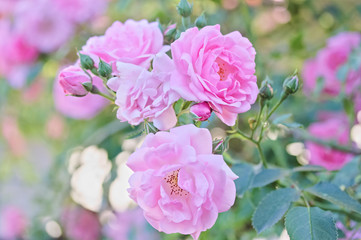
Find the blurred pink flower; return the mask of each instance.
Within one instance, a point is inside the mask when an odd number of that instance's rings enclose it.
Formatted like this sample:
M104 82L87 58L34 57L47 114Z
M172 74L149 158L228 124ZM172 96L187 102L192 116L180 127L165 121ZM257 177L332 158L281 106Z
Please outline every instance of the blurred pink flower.
M165 51L169 48L163 46L163 36L157 22L148 23L147 20L136 21L132 20L128 20L124 23L116 21L106 31L105 35L92 37L88 40L86 44L82 49L82 53L91 56L96 64L99 62L99 58L108 63L112 64L113 68L113 72L116 69L115 62L119 62L130 63L141 66L148 69L151 61L156 54L161 51Z
M351 229L347 229L342 223L343 222L337 222L336 224L337 228L339 228L345 235L345 237L343 238L339 238L339 240L354 240L361 239L361 228L355 228L357 224L356 222L352 221L351 220L350 225Z
M86 21L92 20L94 17L98 16L104 12L105 11L108 4L108 0L96 0L98 1L90 0L52 0L57 9L64 15L64 17L68 19L77 23L82 23Z
M199 30L195 27L188 30L181 34L180 38L171 45L172 54L177 70L173 75L172 80L172 87L185 99L191 101L204 102L208 102L215 113L224 123L231 126L234 125L238 114L249 110L251 106L256 100L258 92L257 79L255 75L255 50L249 40L236 31L225 35L221 34L219 25L207 26Z
M318 138L329 141L337 141L338 144L345 145L349 142L349 128L347 118L346 116L342 115L342 113L334 114L330 113L325 115L323 120L311 124L308 129L310 134ZM317 165L325 167L329 171L341 169L348 161L350 161L353 155L343 152L309 141L306 143L306 147L310 152L310 164Z
M67 96L59 82L59 77L54 82L53 95L56 109L61 113L66 116L77 119L90 119L96 116L104 107L108 105L109 101L102 97L98 95L92 94L88 94L83 97ZM93 77L93 84L97 87L102 91L106 91L105 90L101 79L97 77Z
M9 240L14 240L18 239L23 236L26 230L27 223L27 219L23 212L19 208L12 206L6 206L0 213L0 239Z
M341 89L342 79L337 79L337 72L342 65L347 62L349 55L354 48L358 47L361 41L361 34L356 32L344 32L328 39L326 47L320 50L315 58L307 60L304 65L303 71L304 89L305 93L308 94L316 88L317 78L323 78L323 87L322 92L333 96L338 95ZM355 89L355 87L361 85L361 65L357 71L352 70L348 72L346 82L346 93L351 94Z
M26 141L20 129L19 128L17 120L14 116L8 115L3 118L3 119L1 123L3 137L7 143L11 152L14 156L20 157L25 155L27 146L26 145Z
M65 230L66 236L73 240L96 240L100 239L101 233L101 226L97 214L95 213L80 207L70 207L65 209L62 215L61 221L63 225Z
M66 135L66 127L64 121L64 120L61 116L57 114L52 114L54 115L51 115L47 122L46 127L46 133L50 138L55 139L63 139Z
M20 1L16 13L16 30L21 33L29 44L35 47L41 52L48 53L56 50L70 38L73 34L75 25L62 15L62 11L56 8L53 1L43 0L35 0L31 1Z
M224 161L222 155L212 155L212 138L209 130L198 128L193 125L185 125L170 130L170 132L161 132L147 135L142 146L135 151L129 158L127 164L135 173L129 179L130 187L129 191L131 198L135 200L144 211L144 216L153 227L168 234L173 233L191 234L194 239L198 239L200 233L212 227L216 221L219 212L227 211L234 204L236 191L234 181L237 177L231 170Z
M81 67L80 67L76 65L72 65L63 69L60 73L58 77L59 78L59 82L63 89L65 94L68 94L78 96L84 96L88 94L88 92L81 83L89 82L92 80L86 74Z
M117 213L115 218L106 225L104 229L105 235L111 240L124 240L128 239L137 240L160 240L160 234L154 230L146 221L144 217L143 212L139 207L135 209L120 213Z
M119 106L117 117L122 121L127 121L133 125L138 125L146 119L153 122L156 127L161 130L167 130L175 126L177 122L177 118L172 105L180 96L170 89L169 81L171 76L171 70L174 69L174 63L166 54L162 53L155 57L153 64L153 71L151 72L139 66L132 64L119 62L117 63L118 77L113 78L108 81L108 86L112 89L117 92L117 96L115 104Z

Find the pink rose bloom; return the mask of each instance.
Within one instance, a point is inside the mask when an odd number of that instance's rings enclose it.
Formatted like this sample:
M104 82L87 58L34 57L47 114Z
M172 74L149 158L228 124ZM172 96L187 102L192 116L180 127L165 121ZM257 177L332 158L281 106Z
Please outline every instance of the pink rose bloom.
M88 82L92 81L91 80L82 69L78 66L74 65L75 66L70 66L62 70L59 75L59 82L63 89L65 94L69 94L77 96L84 96L88 94L88 91L83 87L82 83Z
M163 47L163 36L157 22L148 23L147 20L136 21L132 20L128 20L124 23L122 23L117 21L112 24L112 26L107 29L105 35L101 36L91 37L82 49L82 53L91 56L96 64L99 62L99 58L113 66L113 69L116 69L115 62L119 61L120 62L130 63L141 66L148 69L151 61L156 54L161 51L165 51L169 49L169 47Z
M177 70L173 75L172 80L172 86L185 100L200 102L208 102L219 118L226 124L230 126L234 125L238 114L249 110L251 106L256 100L258 92L257 81L255 74L255 50L249 40L236 31L225 35L221 34L219 25L207 26L200 30L196 27L192 28L181 34L181 37L171 44L172 54Z
M347 62L349 55L353 49L359 46L361 39L361 34L356 32L344 32L330 38L327 43L327 46L319 51L317 55L314 59L310 59L305 62L303 70L304 87L306 94L315 89L318 78L323 78L323 88L322 92L332 96L338 95L341 89L342 83L342 79L337 79L337 72L342 65ZM361 65L358 71L350 70L346 80L346 93L351 94L355 89L355 87L360 86L361 82Z
M1 211L0 216L0 239L9 240L15 240L22 237L25 234L27 222L26 217L23 212L19 209L15 207L11 206L8 206Z
M132 236L132 240L160 240L160 234L154 230L147 222L144 217L143 212L139 207L135 209L120 213L117 213L115 218L106 225L104 231L106 236L111 240L124 240L129 239L129 236Z
M101 233L101 226L96 213L87 210L80 207L73 207L65 210L62 216L62 222L66 232L66 236L73 240L96 240L100 239Z
M61 11L65 18L66 18L77 23L82 23L91 19L101 14L105 11L108 4L108 0L96 0L98 1L90 0L51 0L54 1L54 5Z
M193 125L185 125L170 130L170 132L161 132L147 135L142 146L129 157L127 165L135 172L129 179L130 187L129 191L131 198L135 200L144 211L144 216L153 227L168 234L173 233L191 234L194 239L198 239L200 233L212 227L216 221L219 212L227 211L234 204L236 191L234 181L237 177L231 170L224 161L222 155L212 155L212 138L210 132L206 129L197 128Z
M347 145L349 138L349 128L347 120L347 117L340 113L338 114L328 114L328 118L319 122L313 123L308 128L310 134L318 138L329 141L336 141L342 145ZM353 155L333 149L310 141L306 143L306 147L310 152L310 164L314 165L318 165L324 167L329 171L341 169L344 165L352 159Z
M108 81L108 86L113 90L117 92L115 104L119 106L117 113L117 117L122 121L127 121L133 125L138 125L146 119L154 123L155 127L161 130L167 130L175 126L177 122L177 118L173 108L173 103L179 99L178 94L171 90L169 85L172 69L174 69L173 61L165 54L161 53L154 58L153 65L153 71L151 72L139 66L132 64L119 62L117 63L118 77L113 78Z
M42 0L36 0L32 1L23 1L19 3L16 15L16 28L23 35L27 42L37 48L41 52L49 53L56 50L67 41L72 35L74 31L74 24L64 17L61 12L55 6L52 1Z
M200 103L198 103L192 106L191 105L190 112L192 113L200 119L197 120L201 121L205 121L208 120L208 119L211 115L212 111L208 103L204 102Z
M108 105L109 101L101 96L93 94L88 94L83 97L67 96L64 91L61 85L60 86L59 78L57 78L54 83L53 95L56 109L61 113L66 116L77 119L90 119L96 116L104 107ZM102 91L105 92L105 88L104 88L102 80L94 75L93 80L93 84L97 87Z

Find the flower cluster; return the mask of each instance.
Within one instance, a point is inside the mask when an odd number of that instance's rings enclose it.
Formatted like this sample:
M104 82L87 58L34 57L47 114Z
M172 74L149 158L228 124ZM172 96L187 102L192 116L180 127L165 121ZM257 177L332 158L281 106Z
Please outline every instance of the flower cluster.
M0 4L0 35L2 36L0 40L0 51L2 54L0 61L0 75L7 79L12 86L16 88L20 88L24 85L28 75L38 59L40 54L48 54L58 49L71 38L75 31L76 26L90 20L104 11L107 5L107 0L94 2L89 0L4 0Z

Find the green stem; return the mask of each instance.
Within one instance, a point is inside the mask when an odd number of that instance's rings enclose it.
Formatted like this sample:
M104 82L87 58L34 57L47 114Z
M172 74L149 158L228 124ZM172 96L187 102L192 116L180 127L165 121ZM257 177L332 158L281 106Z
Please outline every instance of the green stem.
M184 30L187 30L191 23L191 21L190 17L182 17L182 24L184 28Z
M262 163L265 168L268 168L268 164L267 163L260 144L258 141L256 144L258 152L259 152L260 158Z
M98 93L93 93L99 95L109 100L114 103L114 99L111 97L101 92L96 92Z
M288 96L289 95L283 92L281 97L279 101L277 103L271 110L268 114L265 120L266 122L271 116L277 109Z
M265 105L263 101L263 99L261 99L260 102L260 107L259 112L257 116L256 123L255 127L252 129L251 136L249 136L253 139L254 134L259 125L262 113Z

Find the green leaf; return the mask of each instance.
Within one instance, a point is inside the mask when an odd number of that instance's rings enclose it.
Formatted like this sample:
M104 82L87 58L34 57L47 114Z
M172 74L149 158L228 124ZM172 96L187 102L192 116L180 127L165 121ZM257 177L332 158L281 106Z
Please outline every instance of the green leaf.
M347 76L349 69L349 68L348 64L345 64L338 68L338 69L336 73L336 76L339 81L344 82L346 81Z
M314 165L307 165L303 166L297 167L293 169L293 172L308 172L321 171L325 171L326 169L320 166Z
M300 196L298 192L294 189L290 188L279 189L271 192L266 197L265 196L258 206L255 211L252 220L252 224L258 233L260 233L276 224L283 216L290 206L291 202L298 200L299 196Z
M361 204L352 198L345 192L340 189L337 185L330 183L325 182L321 182L310 188L304 190L316 196L329 201L344 208L357 212L361 214Z
M235 180L236 190L237 196L242 197L244 193L248 190L252 182L254 175L253 168L251 165L243 163L239 164L233 165L232 170L235 174L239 176L239 178Z
M285 172L280 169L263 169L262 171L255 175L255 176L251 185L251 188L261 187L269 184L281 178L285 175Z
M173 106L176 114L177 114L182 110L184 103L184 101L181 97L179 100L175 102Z
M332 181L333 184L340 186L350 187L354 185L355 183L356 178L360 173L359 167L360 165L360 157L358 156L359 157L355 157L348 163L339 171L336 174L333 180Z
M316 207L309 208L303 207L294 207L287 213L285 223L286 228L291 240L337 240L338 236L336 227L331 213L322 210Z

